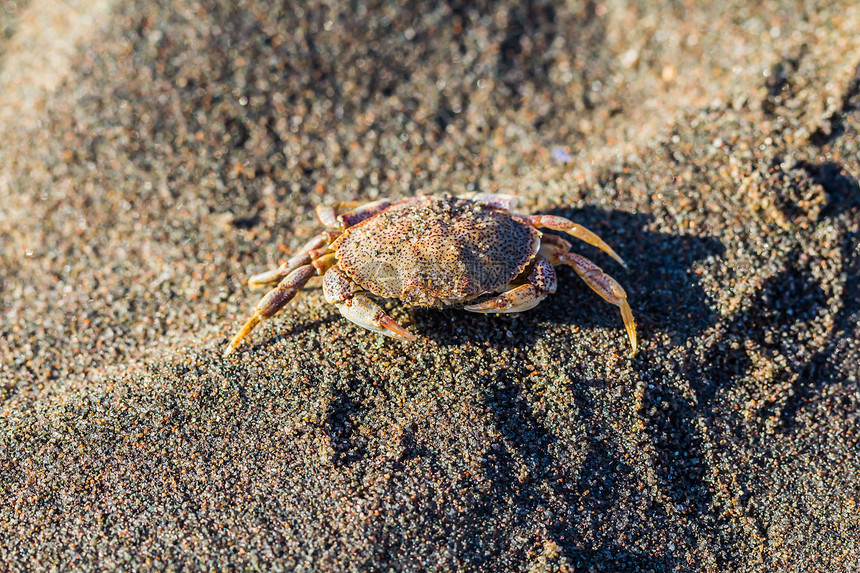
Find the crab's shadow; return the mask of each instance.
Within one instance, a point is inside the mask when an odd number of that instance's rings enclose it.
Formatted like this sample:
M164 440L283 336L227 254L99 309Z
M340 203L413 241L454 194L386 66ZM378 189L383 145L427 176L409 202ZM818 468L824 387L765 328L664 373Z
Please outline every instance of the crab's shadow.
M725 247L715 238L662 233L648 230L654 218L643 214L587 207L582 209L553 209L548 214L563 216L582 224L599 235L624 258L629 270L625 270L608 256L594 247L574 240L573 250L591 259L619 282L626 291L638 326L640 338L647 338L650 332L661 331L668 333L675 343L682 343L714 324L718 318L694 272L695 262L724 254ZM459 309L442 310L417 308L410 310L417 330L445 347L477 342L500 347L522 347L531 345L554 325L575 325L587 328L624 329L618 309L602 300L568 267L558 267L558 290L532 310L516 315L479 315Z

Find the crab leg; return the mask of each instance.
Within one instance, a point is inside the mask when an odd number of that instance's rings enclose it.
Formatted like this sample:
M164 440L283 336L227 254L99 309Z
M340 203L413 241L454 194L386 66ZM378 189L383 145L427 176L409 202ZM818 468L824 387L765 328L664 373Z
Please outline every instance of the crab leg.
M506 313L521 312L531 309L541 302L548 294L556 291L556 274L552 263L544 257L539 255L526 278L526 283L511 289L494 298L481 303L465 306L465 310L473 312L486 313Z
M381 199L360 206L350 211L338 215L336 205L319 205L316 209L317 216L322 224L330 227L345 228L352 226L373 216L383 211L391 205L392 201L388 199Z
M279 267L251 276L248 280L249 286L253 289L257 289L263 287L276 285L288 275L296 269L311 262L311 257L307 254L313 250L322 247L330 242L330 238L328 233L321 233L310 240L291 258L283 263Z
M632 352L635 356L637 349L637 334L634 319L624 289L610 276L590 260L580 255L568 252L564 253L558 252L557 257L559 262L573 267L576 273L585 281L588 286L608 302L620 308L625 327L632 346Z
M337 266L333 266L325 273L323 285L323 289L327 302L335 305L343 316L352 322L366 329L391 337L412 340L416 337L393 319L380 307L364 295L361 287L347 277Z
M597 235L583 226L563 217L548 215L517 215L516 217L538 228L542 227L565 232L589 244L597 247L609 255L627 269L626 264L620 256L606 243Z
M333 254L328 254L314 260L312 264L303 265L294 270L263 297L256 306L253 314L234 337L229 344L224 353L225 356L230 355L256 327L260 322L273 316L295 297L295 296L313 275L324 273L327 268L335 263L335 258Z

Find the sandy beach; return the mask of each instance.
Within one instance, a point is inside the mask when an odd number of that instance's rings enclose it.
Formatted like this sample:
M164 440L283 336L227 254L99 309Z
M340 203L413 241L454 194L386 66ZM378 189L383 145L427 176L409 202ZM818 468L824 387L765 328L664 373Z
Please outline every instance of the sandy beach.
M485 2L471 3L172 0L115 2L16 0L0 3L0 560L12 571L120 570L727 572L839 572L860 570L860 8L856 2ZM419 338L408 344L374 335L346 321L324 298L317 280L228 358L222 350L259 300L246 278L279 264L321 229L313 216L316 205L441 193L515 193L522 212L566 216L597 232L628 262L627 271L591 245L575 245L625 287L639 328L640 352L632 358L620 314L590 290L570 268L558 268L558 291L528 313L498 317L385 303L386 310Z

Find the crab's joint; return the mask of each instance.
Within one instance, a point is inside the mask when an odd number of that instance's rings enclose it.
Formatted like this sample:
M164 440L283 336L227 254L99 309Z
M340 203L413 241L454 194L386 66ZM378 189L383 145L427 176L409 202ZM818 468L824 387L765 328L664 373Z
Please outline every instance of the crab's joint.
M275 314L299 292L300 288L315 274L315 270L310 264L297 269L282 281L278 286L267 293L256 306L255 311L262 319L267 319Z
M330 227L339 228L343 226L338 219L336 206L327 204L323 205L318 205L315 210L317 216L320 222L324 225Z
M293 271L302 266L308 264L321 253L331 252L327 246L332 240L331 235L337 235L330 232L324 232L314 237L309 241L291 258L276 268L254 275L248 279L248 284L252 289L256 289L275 286Z
M318 275L324 275L327 270L336 264L336 257L334 253L329 252L329 253L313 259L312 264Z
M253 276L248 279L249 286L253 289L259 289L276 285L292 272L300 267L311 263L311 257L308 255L300 255L290 259L278 267Z
M338 216L337 219L341 225L345 228L351 227L380 213L389 207L393 203L388 199L381 199L366 204Z
M320 205L316 207L316 214L320 221L326 226L341 229L345 229L365 220L370 218L388 208L393 202L388 199L382 199L365 204L344 213L338 215L338 210L341 205Z

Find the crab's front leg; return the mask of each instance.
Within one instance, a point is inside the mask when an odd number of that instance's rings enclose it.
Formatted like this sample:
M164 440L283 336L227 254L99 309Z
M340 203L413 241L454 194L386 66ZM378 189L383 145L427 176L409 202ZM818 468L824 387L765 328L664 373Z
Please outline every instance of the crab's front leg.
M525 280L525 284L514 287L496 297L481 303L465 306L465 310L473 312L486 313L508 313L521 312L531 309L541 302L550 293L555 292L557 284L555 269L550 261L539 254Z
M323 289L327 302L335 305L343 316L352 322L366 329L391 337L403 339L415 339L415 336L393 319L379 306L363 294L363 289L347 277L339 267L333 266L326 273L323 280Z

